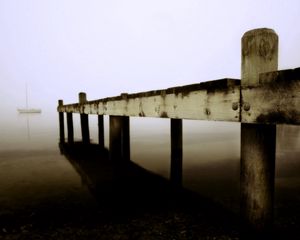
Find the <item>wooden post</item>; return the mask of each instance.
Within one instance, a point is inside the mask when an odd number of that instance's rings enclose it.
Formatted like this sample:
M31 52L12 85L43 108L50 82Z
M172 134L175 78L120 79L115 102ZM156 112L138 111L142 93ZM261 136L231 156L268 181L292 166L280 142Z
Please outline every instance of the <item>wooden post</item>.
M67 122L68 138L68 143L70 144L74 143L74 137L73 122L73 116L71 112L68 112L67 115Z
M122 116L122 158L124 162L126 162L130 161L130 118L127 116ZM127 101L128 97L128 94L126 93L122 93L121 96L123 100Z
M276 125L254 124L242 123L241 127L241 217L246 231L251 230L251 233L257 234L262 236L268 233L271 229L273 217L274 181L275 164L276 130ZM274 31L270 29L256 29L245 33L242 39L242 77L241 116L251 113L251 99L247 99L247 95L243 95L243 88L259 85L259 74L263 72L276 71L278 64L278 37Z
M122 157L124 161L130 161L130 121L129 117L125 116L123 116L122 119L123 128L122 141Z
M101 148L104 148L104 122L103 115L98 115L98 143Z
M171 127L171 161L170 176L170 180L172 184L176 187L181 187L182 185L182 119L170 119Z
M62 144L65 140L64 125L64 114L63 112L59 112L59 127L60 137L60 141ZM58 104L59 106L63 106L63 100L58 100Z
M80 115L81 122L81 126L82 138L83 143L89 144L90 143L89 128L88 114L82 113ZM86 93L81 92L80 94L79 92L79 104L83 104L86 103L87 99L86 97Z
M130 144L129 123L129 117L119 116L110 116L109 118L110 124L110 128L109 132L110 136L110 142L109 146L110 154L110 159L115 162L122 162L129 161L130 159Z

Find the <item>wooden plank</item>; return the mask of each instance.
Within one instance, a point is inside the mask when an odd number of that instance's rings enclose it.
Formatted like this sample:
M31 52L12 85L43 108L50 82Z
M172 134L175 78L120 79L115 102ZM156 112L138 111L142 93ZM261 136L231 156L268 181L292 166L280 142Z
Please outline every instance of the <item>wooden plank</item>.
M261 123L284 124L293 124L300 125L300 68L295 69L278 71L260 74L259 80L261 84L260 86L248 87L242 87L242 94L243 98L241 120L244 123Z
M89 101L83 104L71 104L58 107L58 111L67 112L75 112L80 113L119 116L129 116L152 117L168 118L191 119L226 121L239 121L240 114L239 111L240 89L240 81L235 79L222 79L219 80L184 86L135 94L129 94L124 97L123 95L111 98L107 98L94 101Z

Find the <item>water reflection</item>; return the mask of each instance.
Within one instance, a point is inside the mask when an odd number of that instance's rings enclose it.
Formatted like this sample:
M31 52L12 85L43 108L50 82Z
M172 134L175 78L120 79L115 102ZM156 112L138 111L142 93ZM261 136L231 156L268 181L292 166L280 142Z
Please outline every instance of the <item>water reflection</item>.
M34 114L19 114L20 118L25 118L26 120L26 126L27 140L30 141L31 139L30 124L30 122L31 118L37 116Z
M56 148L57 134L57 119L55 114L53 117L53 113L49 113L48 114L46 110L43 114L20 114L16 112L8 112L8 114L4 116L0 119L0 128L1 132L0 141L0 151L11 150L26 150L50 149L48 148L54 149Z

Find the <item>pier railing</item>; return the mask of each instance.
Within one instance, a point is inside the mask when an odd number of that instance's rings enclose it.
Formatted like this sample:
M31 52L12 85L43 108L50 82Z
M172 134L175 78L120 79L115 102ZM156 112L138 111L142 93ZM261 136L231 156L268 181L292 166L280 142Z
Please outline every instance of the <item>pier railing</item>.
M177 186L181 185L182 179L182 119L188 119L241 122L241 214L244 222L255 230L263 233L270 228L272 222L274 190L276 131L276 124L289 124L300 125L300 68L278 71L278 37L273 30L264 28L248 31L242 38L242 65L241 80L235 79L224 79L165 89L117 96L97 100L87 101L85 93L79 93L79 103L65 104L59 99L58 111L60 118L60 140L65 141L63 112L67 114L68 143L72 143L74 139L72 113L79 113L81 117L81 125L83 142L89 143L88 114L98 114L99 134L99 144L104 147L103 115L109 115L109 140L110 160L117 161L130 161L130 141L129 120L130 116L139 117L148 117L169 118L171 127L171 173L170 180Z

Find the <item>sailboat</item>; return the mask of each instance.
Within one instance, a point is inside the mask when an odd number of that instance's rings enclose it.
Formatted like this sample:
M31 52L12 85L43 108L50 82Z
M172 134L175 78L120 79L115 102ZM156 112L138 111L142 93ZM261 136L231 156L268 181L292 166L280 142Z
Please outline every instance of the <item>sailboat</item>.
M23 114L24 113L41 113L41 109L33 108L29 108L28 105L28 94L27 83L26 85L26 108L19 108L17 109L19 113Z

